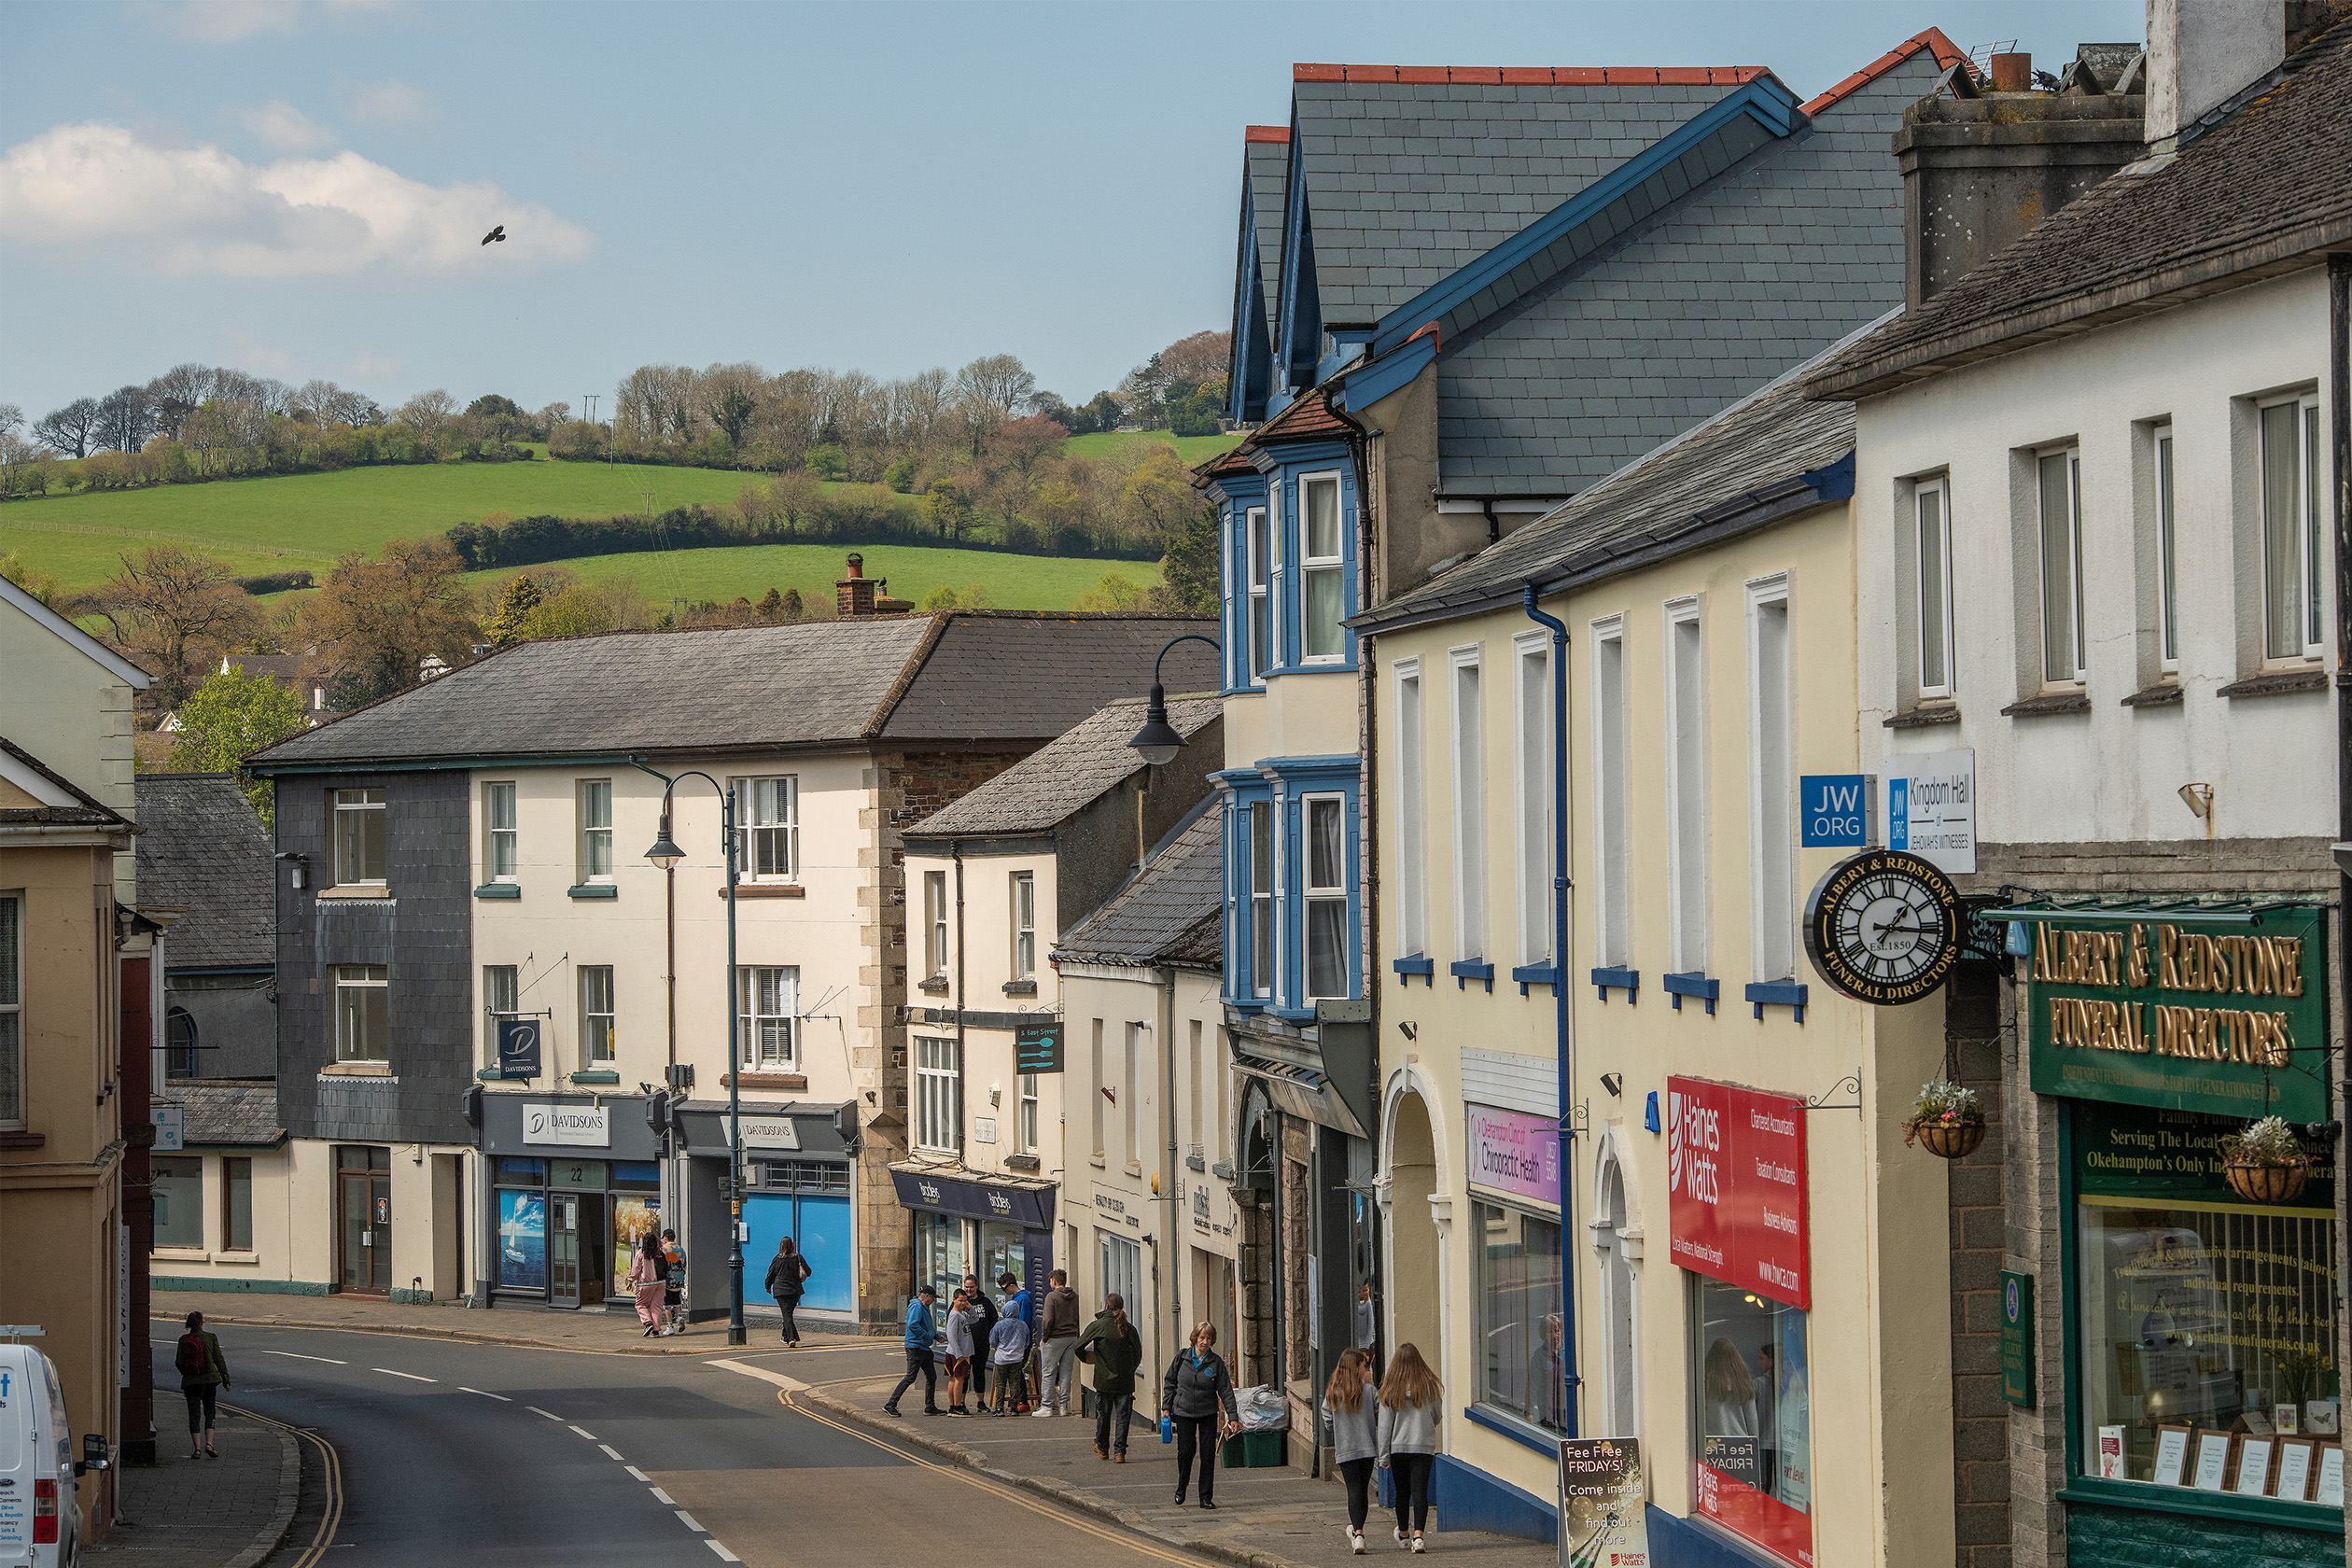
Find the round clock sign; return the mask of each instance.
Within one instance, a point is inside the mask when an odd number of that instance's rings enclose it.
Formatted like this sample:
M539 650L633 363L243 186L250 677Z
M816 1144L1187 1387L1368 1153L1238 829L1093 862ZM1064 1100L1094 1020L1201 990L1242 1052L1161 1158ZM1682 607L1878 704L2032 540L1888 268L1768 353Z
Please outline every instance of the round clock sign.
M1943 873L1923 858L1898 851L1872 849L1833 866L1813 891L1805 908L1804 933L1808 956L1825 981L1841 995L1876 1005L1900 1005L1927 996L1947 979L1962 950L1959 895Z

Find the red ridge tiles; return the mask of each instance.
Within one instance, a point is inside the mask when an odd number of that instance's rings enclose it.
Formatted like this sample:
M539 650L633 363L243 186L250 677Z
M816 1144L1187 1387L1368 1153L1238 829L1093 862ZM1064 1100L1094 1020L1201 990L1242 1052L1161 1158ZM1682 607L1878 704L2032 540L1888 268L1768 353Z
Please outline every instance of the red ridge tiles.
M1833 105L1847 95L1924 49L1931 51L1939 66L1947 69L1961 63L1967 56L1939 29L1931 27L1909 39L1802 105L1802 112L1811 117Z
M1293 80L1475 85L1743 85L1769 74L1768 68L1759 66L1664 67L1454 67L1360 64L1295 63ZM1898 55L1882 63L1878 69L1904 56Z
M1245 127L1245 143L1262 143L1287 144L1290 139L1290 132L1287 126L1251 125Z

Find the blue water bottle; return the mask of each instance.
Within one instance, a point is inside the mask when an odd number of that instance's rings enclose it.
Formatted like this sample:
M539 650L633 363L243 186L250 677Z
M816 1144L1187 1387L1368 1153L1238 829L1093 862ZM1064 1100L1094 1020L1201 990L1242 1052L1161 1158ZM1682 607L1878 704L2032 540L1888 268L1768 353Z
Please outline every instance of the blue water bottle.
M1173 1438L1172 1418L1164 1410L1160 1420L1160 1439L1163 1444L1171 1443Z

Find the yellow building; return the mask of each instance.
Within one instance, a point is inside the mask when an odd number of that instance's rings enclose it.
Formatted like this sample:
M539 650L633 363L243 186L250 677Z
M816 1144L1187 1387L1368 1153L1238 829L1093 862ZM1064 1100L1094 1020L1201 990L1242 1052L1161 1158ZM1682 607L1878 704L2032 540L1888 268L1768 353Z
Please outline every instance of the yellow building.
M1918 1085L1941 1074L1943 1003L1872 1009L1833 993L1810 968L1800 930L1808 889L1851 849L1799 848L1799 777L1856 772L1851 414L1801 401L1792 372L1529 525L1357 617L1374 679L1381 1035L1379 1188L1388 1233L1388 1342L1420 1344L1449 1388L1436 1505L1515 1489L1531 1509L1554 1505L1561 1436L1637 1436L1648 1469L1650 1549L1688 1554L1729 1535L1790 1564L1948 1563L1953 1549L1946 1169L1901 1137ZM1554 902L1560 803L1565 803L1567 898Z

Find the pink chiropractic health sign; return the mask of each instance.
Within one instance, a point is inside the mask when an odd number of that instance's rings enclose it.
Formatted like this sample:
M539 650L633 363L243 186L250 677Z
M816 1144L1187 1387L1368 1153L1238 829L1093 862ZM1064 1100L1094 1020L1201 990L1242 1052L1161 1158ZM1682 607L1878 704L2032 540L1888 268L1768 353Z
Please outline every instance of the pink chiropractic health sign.
M1561 1199L1560 1137L1557 1124L1549 1118L1472 1104L1466 1106L1469 1180L1474 1185L1558 1207Z

